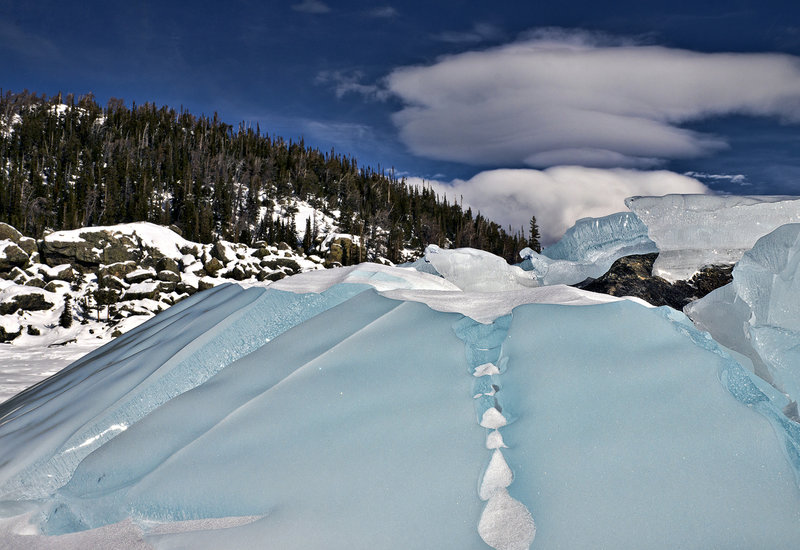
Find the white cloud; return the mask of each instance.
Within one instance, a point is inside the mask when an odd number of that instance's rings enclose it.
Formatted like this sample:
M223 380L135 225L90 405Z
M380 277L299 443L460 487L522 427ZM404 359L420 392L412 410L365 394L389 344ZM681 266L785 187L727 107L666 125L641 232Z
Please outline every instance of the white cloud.
M385 100L391 95L385 88L374 84L363 84L364 74L358 70L349 71L335 70L324 70L319 72L315 78L315 84L332 86L336 95L340 99L348 93L354 93L363 95L367 99L381 101Z
M303 0L300 4L292 4L291 8L296 11L305 13L316 14L321 14L328 13L332 10L328 6L319 0Z
M504 169L484 171L467 180L456 179L449 183L411 178L406 181L411 185L429 185L438 193L446 195L450 201L463 199L464 209L469 206L491 220L516 230L523 228L527 231L531 216L536 215L543 242L547 244L557 241L574 222L583 217L598 217L626 210L624 198L638 195L661 195L673 193L709 193L708 188L693 178L667 171L645 171L626 169L604 169L573 166L560 166L545 170L523 169Z
M723 138L688 130L680 125L712 116L735 114L780 117L784 122L800 123L800 58L781 54L701 53L656 46L637 45L601 35L546 29L504 46L443 57L432 65L397 68L388 77L385 84L406 106L392 116L402 139L414 154L430 158L480 165L531 166L536 167L573 164L607 167L652 167L667 159L699 157L728 146Z

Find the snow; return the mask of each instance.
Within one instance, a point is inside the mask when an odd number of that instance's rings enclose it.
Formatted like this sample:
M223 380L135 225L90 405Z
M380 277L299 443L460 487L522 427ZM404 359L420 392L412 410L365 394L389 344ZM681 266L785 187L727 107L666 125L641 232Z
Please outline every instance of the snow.
M626 204L647 226L649 237L657 244L659 255L653 268L653 273L670 281L688 279L705 265L722 264L733 264L763 236L780 226L789 223L800 222L800 199L796 197L768 196L667 195L663 197L633 197L625 200Z

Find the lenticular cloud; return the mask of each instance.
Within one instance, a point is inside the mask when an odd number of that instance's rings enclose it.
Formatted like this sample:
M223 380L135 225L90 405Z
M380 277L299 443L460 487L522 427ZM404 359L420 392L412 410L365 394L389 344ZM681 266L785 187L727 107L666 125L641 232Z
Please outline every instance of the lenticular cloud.
M542 166L566 165L650 167L665 159L697 157L727 146L723 139L681 128L680 124L712 116L735 114L779 117L786 121L798 123L797 106L800 101L800 64L795 57L778 54L701 53L655 46L603 43L587 33L542 34L505 46L444 57L432 65L398 68L387 77L387 86L406 106L393 116L403 141L419 156L479 165Z

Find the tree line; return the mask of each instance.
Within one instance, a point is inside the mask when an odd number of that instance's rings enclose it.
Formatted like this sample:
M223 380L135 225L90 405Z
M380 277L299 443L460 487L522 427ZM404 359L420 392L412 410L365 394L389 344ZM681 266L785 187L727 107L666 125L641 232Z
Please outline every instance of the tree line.
M149 103L127 106L122 99L112 98L105 107L99 106L91 93L80 97L60 94L49 97L35 93L0 92L0 219L39 239L46 229L56 230L139 221L178 226L186 239L206 243L221 239L250 244L257 240L273 243L283 241L312 253L316 246L316 227L306 227L305 238L299 241L291 207L280 216L272 216L275 206L293 198L303 200L327 215L337 214L339 232L360 236L362 254L350 261L385 258L393 262L404 261L403 251L420 251L426 245L482 248L515 262L519 249L530 244L521 229L505 228L455 201L438 195L428 188L409 187L391 171L360 166L354 157L306 146L303 140L289 141L243 123L235 127L221 121L215 112L212 118Z

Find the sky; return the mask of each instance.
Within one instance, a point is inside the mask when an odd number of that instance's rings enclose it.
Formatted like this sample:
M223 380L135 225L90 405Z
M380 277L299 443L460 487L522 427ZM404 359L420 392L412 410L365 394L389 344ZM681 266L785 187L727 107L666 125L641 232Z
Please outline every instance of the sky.
M413 184L425 183L512 229L525 227L535 214L545 242L554 240L578 218L622 211L625 196L669 193L800 194L800 2L783 0L569 2L399 1L380 2L317 0L196 2L146 1L27 2L0 0L0 87L4 90L83 94L91 92L102 106L113 96L129 104L149 102L222 118L226 123L258 125L263 132L355 157L362 164L391 171Z

